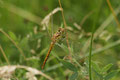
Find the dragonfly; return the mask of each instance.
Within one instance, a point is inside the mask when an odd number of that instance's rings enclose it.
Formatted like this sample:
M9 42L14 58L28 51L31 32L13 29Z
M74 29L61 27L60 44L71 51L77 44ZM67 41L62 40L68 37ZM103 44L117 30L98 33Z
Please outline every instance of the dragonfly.
M60 27L56 33L52 36L51 40L52 40L48 51L46 56L42 65L42 69L43 69L46 63L51 52L57 40L58 41L59 40L61 36L65 33L65 29Z

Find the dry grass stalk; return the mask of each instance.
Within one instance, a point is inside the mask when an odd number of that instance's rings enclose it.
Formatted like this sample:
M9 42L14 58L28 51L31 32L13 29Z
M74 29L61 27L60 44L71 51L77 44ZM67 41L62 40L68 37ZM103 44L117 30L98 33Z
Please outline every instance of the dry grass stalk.
M65 27L66 39L67 44L69 52L71 55L71 50L68 39L67 26L64 15L63 9L61 3L61 2L62 1L58 0L59 4L60 7L62 11L61 12L64 24Z
M81 30L81 26L79 25L75 22L72 24L79 30Z
M52 11L46 16L45 17L42 21L41 23L43 26L43 30L47 29L46 28L46 26L47 28L50 21L51 16L58 12L59 11L61 11L61 8L57 7L59 8L56 8Z
M120 24L118 19L113 8L112 7L112 6L109 0L106 0L109 7L114 17L116 22L120 29Z
M12 66L2 66L4 67L0 67L0 79L6 79L10 80L8 79L12 78L12 75L16 68L15 66L10 67Z
M31 74L31 75L27 76L26 76L29 80L33 80L33 76L34 78L34 80L36 79L36 80L38 79L34 76L36 75L41 75L46 78L48 79L46 80L54 80L54 79L40 71L34 68L28 67L29 66L16 65L12 65L10 66L6 66L0 67L0 78L2 78L7 77L8 79L12 78L12 74L14 73L17 68L20 69L24 69L28 71L27 73L26 74L28 73ZM32 74L32 76L30 79L30 77Z
M8 65L10 65L10 63L3 49L2 48L1 44L0 47L1 52L3 55Z

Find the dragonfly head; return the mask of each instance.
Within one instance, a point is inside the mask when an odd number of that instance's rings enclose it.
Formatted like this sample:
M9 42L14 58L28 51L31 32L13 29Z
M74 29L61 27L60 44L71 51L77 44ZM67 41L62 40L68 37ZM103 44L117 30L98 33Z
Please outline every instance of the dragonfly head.
M61 34L65 32L64 28L59 28L58 32L61 33Z
M65 37L65 29L60 27L58 31L60 34L62 39L66 38Z

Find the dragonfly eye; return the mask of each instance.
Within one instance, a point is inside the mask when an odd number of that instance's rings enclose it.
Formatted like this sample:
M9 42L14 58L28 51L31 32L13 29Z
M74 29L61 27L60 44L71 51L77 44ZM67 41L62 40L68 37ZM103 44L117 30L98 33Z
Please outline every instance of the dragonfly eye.
M59 33L62 29L63 28L59 28L58 32L59 30Z
M62 31L60 30L59 28L58 32Z

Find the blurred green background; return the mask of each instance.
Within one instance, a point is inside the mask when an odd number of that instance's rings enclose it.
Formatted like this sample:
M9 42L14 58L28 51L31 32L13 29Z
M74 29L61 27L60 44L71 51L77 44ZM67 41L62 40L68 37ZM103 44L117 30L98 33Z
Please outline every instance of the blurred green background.
M85 16L89 13L96 10L97 6L99 6L99 2L101 1L97 0L99 1L93 0L94 1L85 0L87 1L83 0L78 0L80 1L74 0L75 1L70 0L66 0L64 1L65 0L61 1L63 6L66 20L69 25L73 25L73 22L77 22L79 25L81 21L84 17ZM57 0L53 1L55 0L49 1L51 0L43 0L45 1L37 0L27 0L23 1L19 0L6 0L4 1L12 4L29 12L34 14L35 15L36 15L42 19L50 12L54 9L58 7L59 7L58 2ZM6 30L11 30L17 33L25 32L24 30L27 29L26 31L27 34L27 31L31 30L34 25L37 25L33 23L32 24L29 20L28 23L25 23L26 20L22 17L21 17L18 15L11 12L4 8L2 8L2 4L0 10L1 12L0 23L1 27L5 29ZM100 23L96 25L100 25L101 22L106 19L111 12L108 6L106 1L103 1L99 12L99 17L100 17L97 22ZM83 28L87 27L86 31L90 31L89 30L92 25L94 17L92 14L88 19L83 26ZM60 18L63 18L59 15L62 15L58 13L57 15L56 13L54 20L55 18L54 23L58 24L56 23L59 23L60 24L62 19ZM111 3L114 9L116 9L119 5L120 4L119 0L114 1L112 0L111 1Z
M38 69L40 69L40 65L41 66L50 44L51 40L50 39L51 31L48 30L52 27L48 27L46 30L42 30L43 26L40 24L41 22L44 18L46 16L53 10L59 6L58 0L0 0L0 29L2 29L11 36L11 37L23 51L27 57L28 58L34 56L40 57L38 58L40 59L32 60L27 62L23 61L23 57L22 57L17 49L11 42L8 38L1 33L0 34L0 43L2 46L7 56L11 63L12 64L20 64L29 66L34 67ZM111 12L106 1L107 0L91 0L93 1L87 0L61 0L61 3L63 7L64 11L65 18L68 26L69 26L70 30L68 28L68 34L70 46L72 46L74 50L74 57L80 64L80 57L86 55L89 51L89 47L85 52L82 46L89 45L85 43L89 40L90 36L91 35L89 35L92 30L92 27L94 23L94 19L95 20L96 27L95 25L96 30L100 31L100 27L105 25L101 25L104 23L106 25L105 29L102 30L95 39L94 42L93 50L100 49L105 46L109 45L114 44L115 41L119 40L120 34L119 36L120 31L114 19L115 18L109 18ZM102 51L98 54L92 57L93 61L99 62L98 63L101 68L102 67L112 62L113 66L110 70L115 70L120 68L120 43L115 43L118 44L109 49L106 49ZM54 69L47 72L45 73L56 79L57 80L67 80L67 78L69 74L64 72L65 69L62 67L58 67L58 69ZM56 32L63 22L61 14L61 12L60 11L55 14L52 17L49 23L49 26L53 25L53 32ZM57 51L57 55L61 58L65 58L64 57L69 54L57 45L55 45L54 50L52 53L56 53ZM114 10L119 9L117 10L118 12L117 17L120 23L120 0L110 0L112 6ZM47 68L49 71L49 67L54 65L59 64L59 62L56 58L55 56L51 55L48 64L46 64L46 70ZM29 13L36 17L27 18L23 15L25 14L20 13L21 11L26 12L25 15L29 15ZM1 54L0 53L0 58L2 63L4 64L0 64L1 66L7 64ZM120 80L120 72L116 77L111 80ZM74 25L75 23L80 26L82 30L80 30ZM59 44L64 44L66 48L67 46L67 45L64 39L63 43L59 42ZM88 79L80 78L76 79L79 80L86 80ZM37 29L37 33L36 35L34 31L36 27ZM87 17L83 24L82 22L84 18L85 19L86 15ZM110 24L104 21L107 19L108 22L110 21ZM32 20L30 19L35 19L35 21L30 21ZM99 80L97 78L93 80ZM98 15L96 19L96 14ZM85 63L88 60L86 59ZM47 80L45 79L43 78L43 80ZM108 38L110 39L105 39ZM36 47L39 46L38 48Z

